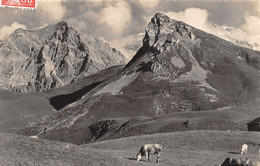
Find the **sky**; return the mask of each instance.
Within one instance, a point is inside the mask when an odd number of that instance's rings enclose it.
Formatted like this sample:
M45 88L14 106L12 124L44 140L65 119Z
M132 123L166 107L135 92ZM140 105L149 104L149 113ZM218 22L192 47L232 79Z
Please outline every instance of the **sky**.
M55 24L61 21L65 21L71 26L75 27L81 31L87 33L95 33L100 36L103 36L108 43L122 51L124 54L123 45L127 42L134 42L136 35L144 33L146 27L151 18L158 12L163 13L176 20L182 21L195 27L226 39L246 42L253 46L254 50L260 50L260 0L208 0L119 0L82 0L78 1L74 0L38 0L36 10L23 10L15 8L4 8L0 7L0 40L5 40L16 28L33 29L38 29L50 24ZM131 58L132 55L127 55Z

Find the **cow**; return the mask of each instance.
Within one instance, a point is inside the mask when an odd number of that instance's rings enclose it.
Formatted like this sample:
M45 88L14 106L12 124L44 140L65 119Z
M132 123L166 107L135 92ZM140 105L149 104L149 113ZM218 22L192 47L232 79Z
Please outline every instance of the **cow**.
M246 158L246 159L229 158L224 159L226 160L220 165L223 166L253 166L251 165L250 164L249 159Z
M243 144L242 147L240 155L241 154L247 154L248 149L248 145L247 144Z
M260 162L258 161L249 161L249 159L248 158L244 159L240 158L241 159L233 158L226 158L225 161L220 165L223 166L260 166Z
M158 144L146 144L142 146L139 151L137 155L137 161L140 161L143 155L144 156L146 157L146 161L150 162L150 160L149 155L152 154L152 155L157 154L157 158L156 163L160 162L159 161L160 153L162 150L162 145Z
M41 134L46 134L47 128L45 128L47 127L43 128L43 130L39 133L38 134L33 136L28 136L35 139L38 139Z

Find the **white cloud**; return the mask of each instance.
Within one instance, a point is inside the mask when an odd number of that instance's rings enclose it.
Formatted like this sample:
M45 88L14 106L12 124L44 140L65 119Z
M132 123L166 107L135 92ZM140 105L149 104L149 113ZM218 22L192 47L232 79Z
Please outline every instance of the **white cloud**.
M166 12L165 14L172 18L176 20L182 21L190 25L205 31L210 31L210 27L213 25L208 21L208 18L209 14L207 10L203 9L195 8L189 8L184 11L178 12Z
M143 33L141 33L137 35L132 35L118 39L111 40L108 42L112 45L111 46L116 48L126 56L126 60L128 61L132 59L132 58L140 48L142 45L143 38L145 34ZM127 46L133 49L127 49L126 46Z
M241 28L242 32L243 32L241 36L243 37L245 41L246 41L254 47L254 49L260 50L260 33L259 29L260 25L260 18L255 16L245 16L245 19L246 23L241 26Z
M12 33L17 29L20 28L26 29L26 26L22 24L16 23L18 22L14 22L9 26L2 26L0 29L0 40L4 40L5 39Z
M249 36L258 34L259 36L260 32L259 30L260 26L260 18L259 18L255 16L245 16L245 21L247 22L240 27L244 30L244 31L248 33Z
M99 7L103 5L105 4L103 3L107 3L103 0L93 0L89 1L85 1L89 3L86 5L90 5L89 4L94 7Z
M87 29L87 25L86 22L81 19L75 18L71 18L67 20L68 24L74 27L75 28L80 30L81 31L85 31L83 30ZM76 25L78 26L73 26Z
M154 8L159 4L159 0L137 0L138 3L141 7L150 9ZM136 2L135 0L133 1Z
M258 15L259 17L260 15L260 0L257 1L256 9L255 7L256 12Z
M127 30L128 26L128 24L130 24L132 19L131 8L129 4L127 2L123 1L119 1L106 7L102 9L100 15L99 19L99 23L107 25L110 29L108 32L111 30L111 31L114 35L121 36L123 32Z
M53 1L49 1L42 0L38 1L38 6L36 10L38 10L43 13L44 16L48 17L49 20L58 21L60 21L63 17L64 16L66 11L66 7L62 5L62 1L61 0Z
M185 10L180 12L172 12L174 11L166 12L165 14L172 18L176 20L182 21L188 24L204 31L215 35L225 39L233 42L237 42L239 41L248 43L254 48L252 49L260 50L260 45L257 43L260 43L260 33L259 29L260 25L260 18L256 16L246 14L244 15L245 23L239 27L230 27L223 25L218 25L214 24L208 20L208 16L210 15L208 11L204 9L194 8L189 8ZM245 46L247 45L242 45Z

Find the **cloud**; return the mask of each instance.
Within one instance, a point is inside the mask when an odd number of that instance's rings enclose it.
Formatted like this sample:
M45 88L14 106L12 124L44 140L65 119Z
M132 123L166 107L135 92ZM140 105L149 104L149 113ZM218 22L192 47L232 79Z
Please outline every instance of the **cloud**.
M244 16L246 22L241 27L242 33L243 31L242 36L244 39L246 41L254 47L255 49L260 50L260 44L259 46L260 40L260 33L259 29L260 25L260 18L255 16Z
M85 31L83 30L87 29L87 23L81 19L75 18L71 18L67 20L68 24L74 27L75 28L80 30L81 31ZM76 25L78 26L73 26Z
M208 18L209 14L207 10L198 8L189 8L184 11L178 12L166 12L165 14L172 18L176 20L182 21L190 25L205 31L211 31L211 28L209 28L213 25L208 21Z
M88 4L89 5L92 7L98 7L102 6L107 2L104 0L92 0L90 1L86 1Z
M141 33L137 35L131 35L118 39L111 40L108 42L112 45L111 46L116 48L125 55L127 61L130 61L132 58L141 47L143 42L142 41L144 40L142 40L145 34L143 33Z
M146 9L148 8L149 9L155 8L159 3L159 0L137 0L137 3L142 7ZM135 0L134 2L136 2Z
M5 39L12 33L17 29L20 28L26 29L26 26L22 24L16 23L18 22L14 22L9 26L2 26L0 29L0 40L4 40Z
M257 5L256 3L255 10L256 14L260 17L260 0L256 1Z
M259 35L260 34L259 29L260 25L260 18L259 18L255 16L245 16L245 21L247 22L240 27L244 30L244 31L248 33L249 36L257 34ZM259 33L255 33L258 32L259 32Z
M119 1L106 7L102 9L100 14L99 21L100 24L103 24L109 27L111 31L114 35L121 36L125 30L126 32L128 28L128 27L131 22L132 18L131 8L129 4L127 2L123 1Z
M46 17L50 20L55 21L60 21L64 16L67 10L65 6L62 5L62 1L61 0L53 1L49 1L41 0L39 1L38 2L38 6L36 10L38 10Z
M246 14L244 16L245 23L242 25L238 27L232 27L224 25L217 25L212 23L208 18L210 14L207 10L198 8L188 8L183 11L179 12L177 12L171 11L163 13L165 14L172 18L176 20L182 21L188 24L204 31L215 35L235 43L240 44L244 46L248 46L246 45L242 43L247 43L251 45L252 47L249 46L248 47L252 48L256 50L260 50L260 45L257 43L260 43L260 33L259 29L260 25L260 18L256 16L252 15Z

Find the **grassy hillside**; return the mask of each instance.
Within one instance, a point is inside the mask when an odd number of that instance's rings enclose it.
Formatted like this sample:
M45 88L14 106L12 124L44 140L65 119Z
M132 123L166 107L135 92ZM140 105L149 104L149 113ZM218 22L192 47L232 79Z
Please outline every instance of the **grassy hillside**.
M258 155L258 150L260 146L260 133L254 132L236 132L214 131L204 131L191 131L181 132L167 133L155 134L143 136L137 136L109 141L106 141L94 144L85 145L84 147L87 147L95 149L98 151L102 151L104 154L116 156L120 158L132 160L130 159L135 158L135 156L138 151L140 146L147 143L158 143L162 144L163 148L161 159L161 165L201 165L206 166L220 164L224 161L225 158L230 157L244 158L246 157L254 161L259 160ZM247 143L249 146L249 151L247 156L238 154L243 143ZM155 162L156 158L155 156L152 156L152 161Z
M227 157L248 158L251 160L255 161L259 160L258 150L260 146L260 133L256 132L236 132L214 131L207 131L192 131L156 134L143 136L137 136L90 144L81 146L77 146L67 143L63 143L38 139L34 139L22 136L14 135L12 134L0 133L1 142L0 143L0 165L109 165L113 166L118 165L130 166L134 165L167 165L171 166L188 165L205 165L205 166L221 164ZM161 162L157 164L154 163L156 158L155 156L151 156L152 163L145 163L143 160L139 162L135 162L135 156L143 144L150 143L158 143L162 143L163 149L161 156ZM249 145L248 154L244 155L238 154L241 147L245 142Z
M19 129L24 127L27 126L35 125L35 121L36 122L41 120L49 114L53 113L54 108L50 105L48 100L47 99L36 94L27 94L15 92L8 91L4 90L0 90L0 131L6 131Z
M41 136L42 138L59 141L70 142L76 144L83 144L95 141L100 141L113 139L132 136L159 133L163 133L177 131L204 130L221 130L225 131L227 130L236 131L238 130L247 131L247 123L259 116L259 110L260 102L257 100L253 100L249 103L239 107L232 106L216 110L185 112L179 112L163 115L151 117L147 116L129 116L123 109L115 110L112 112L105 111L107 113L95 111L92 112L92 119L85 120L87 119L79 113L82 112L59 112L54 120L58 126L49 126L47 134ZM67 124L65 128L59 128L59 124L61 126ZM94 118L96 116L103 117L99 120ZM61 115L66 115L67 119L61 118ZM44 124L39 126L42 128L49 124ZM70 117L75 114L77 118L75 119Z
M115 66L102 71L96 74L89 76L65 86L59 88L53 89L38 93L21 93L4 90L0 89L0 131L18 131L26 127L35 126L35 124L40 122L44 120L48 116L65 106L79 99L86 93L96 86L101 82L107 79L117 72L122 69L122 66Z

